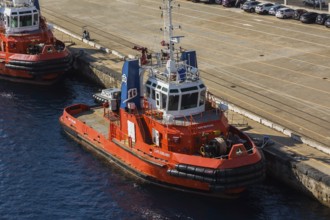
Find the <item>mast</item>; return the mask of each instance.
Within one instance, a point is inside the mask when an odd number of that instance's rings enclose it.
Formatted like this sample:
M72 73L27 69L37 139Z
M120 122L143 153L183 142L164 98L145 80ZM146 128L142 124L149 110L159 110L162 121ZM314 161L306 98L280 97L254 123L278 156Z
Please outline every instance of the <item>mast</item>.
M167 65L167 73L175 73L177 72L176 63L174 56L174 43L179 43L180 39L183 36L173 36L173 31L174 27L172 23L172 8L173 10L172 2L175 0L163 0L163 5L164 5L162 9L162 16L164 20L164 42L165 42L163 46L168 46L168 51L169 57L166 67Z
M174 45L172 42L173 33L172 14L172 1L174 0L164 0L164 4L165 6L164 10L165 12L166 18L164 18L165 34L164 32L165 38L169 44L169 50L170 60L174 61Z

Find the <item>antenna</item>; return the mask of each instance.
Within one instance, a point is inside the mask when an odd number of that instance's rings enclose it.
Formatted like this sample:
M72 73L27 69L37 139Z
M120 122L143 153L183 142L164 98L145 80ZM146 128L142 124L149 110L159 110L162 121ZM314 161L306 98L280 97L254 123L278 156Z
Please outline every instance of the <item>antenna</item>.
M182 36L173 36L173 33L174 27L172 23L172 11L173 7L172 4L173 0L163 0L163 4L164 6L159 8L162 10L161 16L164 20L164 28L160 30L164 31L164 41L169 43L167 43L167 44L169 51L170 60L174 61L174 44L176 43L180 43L180 38L184 37ZM176 7L180 8L180 3L179 5L178 3ZM181 29L181 26L178 26L179 29ZM166 45L165 43L163 46Z

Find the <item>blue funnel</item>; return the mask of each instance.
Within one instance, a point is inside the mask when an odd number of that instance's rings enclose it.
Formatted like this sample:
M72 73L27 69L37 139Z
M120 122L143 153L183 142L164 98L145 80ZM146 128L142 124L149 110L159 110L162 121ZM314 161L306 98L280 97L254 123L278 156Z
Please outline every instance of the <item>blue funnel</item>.
M140 87L139 64L139 60L126 60L124 64L122 70L122 74L121 95L121 103L120 107L124 109L128 107L128 103L134 103L137 109L139 109L141 104L140 103Z

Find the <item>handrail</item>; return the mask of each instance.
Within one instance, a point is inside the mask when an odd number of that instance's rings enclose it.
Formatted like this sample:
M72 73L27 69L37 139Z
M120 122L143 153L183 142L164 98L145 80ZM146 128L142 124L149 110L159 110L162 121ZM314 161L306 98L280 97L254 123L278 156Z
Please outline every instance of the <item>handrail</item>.
M153 77L161 80L167 82L175 83L179 83L184 82L190 80L199 80L199 73L198 69L192 66L187 64L186 61L177 60L176 63L176 68L177 70L182 69L184 69L185 76L184 78L179 80L176 78L177 72L174 73L164 74L164 71L160 71L157 69L153 69L153 66L150 66L149 73L149 77ZM157 67L160 68L164 68L166 67L166 63L162 62L158 62Z

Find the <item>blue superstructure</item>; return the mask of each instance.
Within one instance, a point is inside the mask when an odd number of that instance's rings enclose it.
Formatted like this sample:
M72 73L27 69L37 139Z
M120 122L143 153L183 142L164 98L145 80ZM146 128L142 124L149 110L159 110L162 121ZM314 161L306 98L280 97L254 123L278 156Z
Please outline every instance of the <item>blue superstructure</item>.
M121 103L120 108L127 108L129 102L135 104L136 108L140 108L140 87L139 64L139 60L126 60L124 64L122 70L122 75L121 96Z

